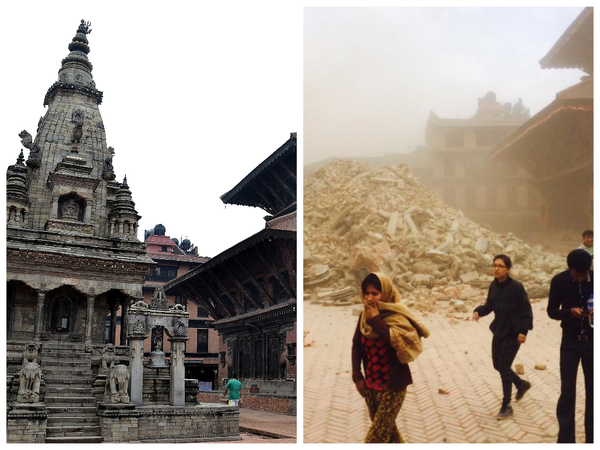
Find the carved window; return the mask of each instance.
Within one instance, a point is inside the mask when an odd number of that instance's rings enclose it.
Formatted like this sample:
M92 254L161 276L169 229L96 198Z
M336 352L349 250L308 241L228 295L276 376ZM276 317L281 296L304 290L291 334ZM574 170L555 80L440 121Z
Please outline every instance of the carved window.
M197 332L197 353L208 353L208 329L198 329Z
M279 347L279 337L276 335L268 337L267 344L267 379L279 379L280 348Z
M159 266L152 270L148 276L146 276L146 280L151 281L168 281L177 277L177 266Z
M248 379L252 376L251 372L252 368L251 359L252 355L250 351L250 341L244 340L240 343L239 362L239 377Z
M197 317L208 317L209 315L206 309L198 306Z
M264 378L263 367L264 367L263 358L263 344L262 340L257 340L259 341L255 341L255 356L254 360L255 372L255 378Z

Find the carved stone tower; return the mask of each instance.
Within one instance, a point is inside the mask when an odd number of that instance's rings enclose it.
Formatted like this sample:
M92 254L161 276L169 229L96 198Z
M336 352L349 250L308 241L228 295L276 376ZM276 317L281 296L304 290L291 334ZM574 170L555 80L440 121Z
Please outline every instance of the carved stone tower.
M105 343L107 311L111 316L108 340L118 345L115 315L121 306L121 345L125 342L127 308L131 301L143 298L142 287L145 274L155 264L146 255L145 246L137 237L139 217L126 180L116 183L113 165L114 148L107 147L105 130L99 108L103 95L96 87L92 74L87 35L91 32L90 25L82 20L72 41L68 47L70 52L62 61L58 77L45 94L46 113L39 121L34 139L25 129L20 134L22 145L30 151L25 166L22 149L16 164L9 167L7 173L7 268L9 320L8 327L8 342L46 341L80 343L89 349Z

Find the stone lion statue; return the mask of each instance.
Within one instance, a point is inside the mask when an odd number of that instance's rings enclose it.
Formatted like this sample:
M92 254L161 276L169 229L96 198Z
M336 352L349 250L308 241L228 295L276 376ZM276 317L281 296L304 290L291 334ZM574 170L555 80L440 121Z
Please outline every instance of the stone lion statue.
M27 344L23 354L23 364L19 374L19 381L18 402L27 403L37 403L39 400L39 396L42 373L41 368L37 362L38 352L40 347L34 342L32 341Z
M114 368L114 362L116 357L115 354L115 348L113 344L109 343L104 346L102 353L101 368L103 373L108 373L110 369Z

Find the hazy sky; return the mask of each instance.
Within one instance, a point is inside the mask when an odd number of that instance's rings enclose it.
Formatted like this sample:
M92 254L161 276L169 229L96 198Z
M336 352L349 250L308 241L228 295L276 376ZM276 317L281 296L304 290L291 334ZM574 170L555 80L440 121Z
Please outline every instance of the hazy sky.
M57 80L61 62L69 53L68 46L75 34L81 19L92 22L92 33L88 36L94 81L104 95L100 110L106 130L107 145L115 148L113 164L119 182L126 175L141 220L139 238L143 240L143 230L162 222L171 237L188 237L199 249L200 255L214 256L264 228L265 211L255 208L225 205L219 199L289 138L291 132L302 132L302 7L227 3L173 0L168 2L48 1L11 2L0 9L0 47L3 67L0 86L0 145L3 170L15 163L21 148L19 133L25 128L35 137L38 120L46 111L43 102L47 89Z
M424 143L425 126L431 110L442 118L467 118L475 114L478 99L490 91L496 92L498 101L515 103L520 97L533 115L553 100L557 92L577 82L584 73L570 69L557 70L541 69L538 62L550 49L583 8L549 8L398 7L394 8L306 8L304 15L304 163L308 164L334 156L356 156L411 151Z

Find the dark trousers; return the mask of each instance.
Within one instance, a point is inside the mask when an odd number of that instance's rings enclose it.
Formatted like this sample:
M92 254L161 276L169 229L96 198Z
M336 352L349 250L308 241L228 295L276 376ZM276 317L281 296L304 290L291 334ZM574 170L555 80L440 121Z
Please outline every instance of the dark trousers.
M492 343L492 354L493 366L499 373L501 378L503 391L503 406L510 404L512 392L512 383L519 389L524 381L512 370L512 364L521 345L516 338L498 338L494 336Z
M593 443L593 340L581 342L571 337L564 336L561 343L560 354L561 392L557 406L557 417L559 425L558 443L575 443L575 416L576 394L576 385L579 362L581 361L584 376L586 397L585 408L585 427L586 443Z

